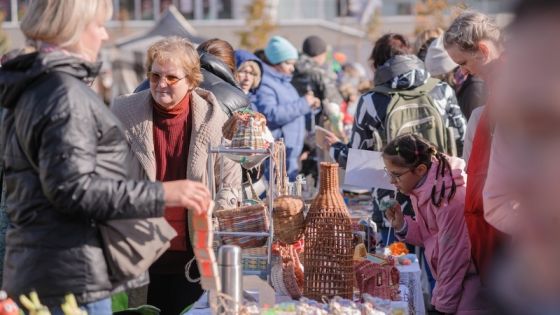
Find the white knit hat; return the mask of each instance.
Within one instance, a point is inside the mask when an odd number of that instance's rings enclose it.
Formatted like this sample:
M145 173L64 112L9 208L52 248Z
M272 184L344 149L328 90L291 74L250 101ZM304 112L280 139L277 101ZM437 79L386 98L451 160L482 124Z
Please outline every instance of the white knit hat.
M444 47L443 42L443 35L433 41L429 47L426 54L425 63L426 68L431 75L436 76L448 73L454 69L458 66L451 58L448 54Z

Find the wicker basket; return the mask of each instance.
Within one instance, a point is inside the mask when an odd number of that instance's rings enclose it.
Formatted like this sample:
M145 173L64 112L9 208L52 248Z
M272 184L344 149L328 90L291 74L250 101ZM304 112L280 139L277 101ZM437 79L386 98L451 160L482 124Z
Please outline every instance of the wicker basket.
M301 198L293 196L282 196L277 198L274 202L273 218L275 238L280 241L289 244L293 244L303 237L305 229L304 206L304 202Z
M342 197L339 192L338 179L338 164L322 162L320 166L320 176L321 180L319 193L312 203L306 219L305 240L305 249L303 259L305 273L304 290L304 297L320 301L325 297L330 298L337 296L349 299L353 297L354 272L353 263L353 242L352 223Z
M267 232L270 225L266 208L263 204L259 205L246 206L238 208L225 210L217 210L214 214L218 220L219 230L229 232ZM264 246L267 240L267 237L244 236L221 236L221 239L224 244L231 245L236 245L242 248L248 248Z
M233 134L231 146L233 148L262 149L268 148L263 136L266 129L266 118L260 113L247 110L248 111L236 112L232 117L234 121L231 125L227 124L224 127L228 126L226 131L228 136Z
M285 292L285 293L294 299L298 299L302 296L302 292L304 277L303 267L300 262L298 254L292 245L281 245L276 247L275 254L276 256L275 263L272 269L272 280L273 285L277 291Z
M400 299L399 294L399 286L400 274L392 257L390 257L381 263L375 263L368 260L358 261L354 265L357 285L362 295L366 293L376 297L393 300L395 301Z

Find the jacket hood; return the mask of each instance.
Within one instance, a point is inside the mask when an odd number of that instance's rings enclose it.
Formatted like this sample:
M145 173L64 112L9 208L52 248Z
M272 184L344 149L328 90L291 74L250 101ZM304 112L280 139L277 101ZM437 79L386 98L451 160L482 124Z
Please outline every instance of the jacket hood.
M375 71L374 83L376 86L381 85L387 85L393 89L411 89L423 85L431 75L426 71L424 63L415 55L397 55L389 60Z
M309 73L313 71L316 69L321 67L319 64L310 57L306 55L301 55L295 65L295 72L302 73Z
M200 57L201 68L204 69L217 76L231 85L238 87L237 82L233 74L230 70L228 66L217 57L209 53L201 52Z
M262 81L263 69L263 64L262 62L257 56L250 52L245 50L235 50L235 55L236 69L239 69L240 66L243 62L248 61L252 61L256 62L260 69L261 74L261 78L260 79L257 87L251 90L252 91L257 90L260 86Z
M43 75L53 71L58 72L66 73L86 82L91 82L98 74L101 67L101 63L90 63L83 60L60 51L56 51L48 53L42 53L36 52L19 56L4 63L0 69L0 105L7 108L14 108L25 89L29 87L31 83Z
M266 75L274 79L283 83L290 83L292 79L293 76L287 74L281 73L276 70L271 66L265 63L263 63L263 79L264 81Z
M452 178L457 186L458 187L466 184L466 176L463 171L465 166L464 160L456 157L446 156L447 160L448 160L452 170L451 175L446 168L444 177L438 176L436 178L438 167L440 163L436 158L432 158L432 164L428 172L427 178L421 186L414 189L412 194L416 196L420 205L421 205L427 202L431 202L432 189L435 185L435 192L436 196L439 196L443 184L445 188L445 195L444 202L447 202L447 197L452 185Z

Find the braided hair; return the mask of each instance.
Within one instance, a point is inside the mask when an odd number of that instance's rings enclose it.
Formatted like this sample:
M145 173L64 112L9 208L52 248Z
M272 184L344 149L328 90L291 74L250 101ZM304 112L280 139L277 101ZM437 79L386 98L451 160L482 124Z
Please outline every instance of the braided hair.
M447 196L447 200L450 201L456 193L456 184L453 178L451 165L445 155L437 151L436 147L424 139L414 134L405 134L396 138L386 145L383 151L383 156L388 157L392 157L399 156L401 161L395 161L398 165L412 169L417 167L423 164L430 168L432 164L432 156L438 160L438 168L436 174L436 181L432 187L431 198L432 203L438 208L446 196L446 188L445 175L446 171L450 174L452 183L451 188ZM441 179L441 189L438 195L437 192L437 184L440 177Z

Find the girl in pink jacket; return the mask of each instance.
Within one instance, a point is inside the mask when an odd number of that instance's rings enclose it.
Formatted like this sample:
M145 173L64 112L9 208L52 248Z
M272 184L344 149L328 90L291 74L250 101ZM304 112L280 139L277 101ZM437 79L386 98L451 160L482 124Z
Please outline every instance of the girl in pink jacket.
M449 314L485 314L486 310L482 304L480 279L471 260L469 238L464 216L464 208L466 176L463 172L464 160L446 156L438 152L435 147L416 135L409 134L398 137L389 143L383 150L383 157L387 173L398 190L402 193L410 196L416 217L404 216L398 204L386 212L386 216L395 229L398 238L412 245L424 247L427 263L436 280L431 301L437 311Z

